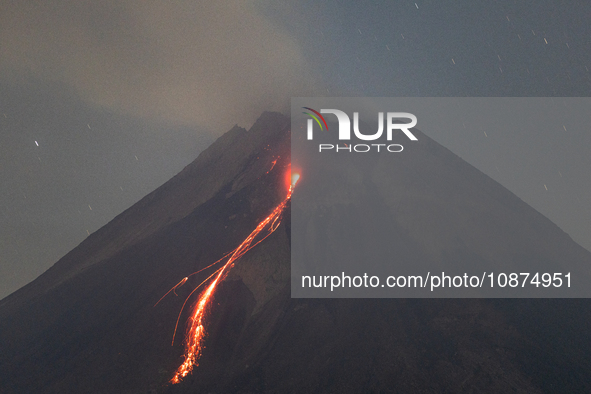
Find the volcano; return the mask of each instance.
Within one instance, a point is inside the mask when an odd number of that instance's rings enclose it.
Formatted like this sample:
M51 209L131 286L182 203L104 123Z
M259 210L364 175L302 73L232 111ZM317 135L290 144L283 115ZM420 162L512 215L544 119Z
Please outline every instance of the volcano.
M198 366L180 384L169 384L183 357L183 334L190 307L181 313L178 339L171 345L176 319L185 298L206 276L193 275L155 306L161 297L189 274L206 267L235 248L286 196L285 176L290 166L290 120L280 113L264 113L248 131L237 126L228 131L179 174L98 230L33 282L0 301L0 393L300 393L304 392L341 393L373 392L394 393L495 392L569 393L591 391L591 310L587 299L292 299L290 293L291 216L288 206L276 231L240 259L219 286L207 315L207 334ZM398 190L421 191L421 198L403 198L406 215L422 213L422 225L427 226L426 214L441 215L445 206L469 206L496 220L492 229L483 222L457 219L453 226L416 228L409 234L420 253L436 256L453 240L462 239L463 233L478 233L481 243L470 244L469 253L495 254L485 239L497 239L499 227L511 229L511 250L527 244L524 254L534 249L583 264L591 264L591 253L574 243L565 233L510 192L421 133L422 148L416 148L411 177L400 167ZM432 177L448 173L454 184L438 182ZM431 181L421 189L410 183L417 177ZM489 199L475 201L484 192Z

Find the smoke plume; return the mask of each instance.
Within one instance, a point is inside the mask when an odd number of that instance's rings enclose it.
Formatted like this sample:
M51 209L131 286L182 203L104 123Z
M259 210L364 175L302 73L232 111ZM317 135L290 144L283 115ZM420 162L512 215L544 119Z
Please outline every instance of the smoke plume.
M63 83L72 88L85 100L118 112L184 124L197 124L220 131L232 124L250 125L263 110L285 110L290 96L308 94L314 85L297 40L265 16L263 3L252 1L180 1L108 0L104 1L78 0L14 2L2 0L0 18L0 73L8 80L25 75L42 80Z

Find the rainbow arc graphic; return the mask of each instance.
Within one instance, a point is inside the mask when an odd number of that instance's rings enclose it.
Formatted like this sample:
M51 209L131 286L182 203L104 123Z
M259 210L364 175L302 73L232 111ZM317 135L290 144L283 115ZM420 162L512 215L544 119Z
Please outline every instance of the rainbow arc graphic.
M324 124L324 125L328 131L328 127L326 122L323 116L317 111L311 108L307 107L301 107L303 108L312 112L313 113L305 112L301 112L304 114L311 116L317 123L323 131L325 129L320 121L320 118Z

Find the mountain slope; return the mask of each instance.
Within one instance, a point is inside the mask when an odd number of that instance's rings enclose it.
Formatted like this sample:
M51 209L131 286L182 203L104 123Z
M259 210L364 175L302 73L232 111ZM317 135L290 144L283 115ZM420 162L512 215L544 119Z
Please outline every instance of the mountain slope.
M208 265L237 246L285 195L284 176L289 164L289 120L278 113L265 113L248 132L235 126L179 174L91 236L31 284L0 301L0 393L80 393L309 392L433 392L582 392L591 390L591 342L587 337L591 319L588 300L290 299L290 215L287 209L278 230L239 261L216 293L208 319L206 346L198 368L185 381L172 387L166 384L182 360L182 333L189 311L184 311L174 346L170 346L175 321L184 299L205 276L195 275L155 307L157 300L184 277ZM551 223L492 180L423 135L416 163L400 168L397 201L404 201L406 214L432 212L437 218L443 205L462 206L461 199L501 214L499 221L518 227L513 217L537 223L531 230L518 229L515 237L528 237L522 243L589 261L590 256ZM439 256L448 243L432 229L420 236L406 229L426 255ZM451 221L447 238L463 234L465 223ZM492 253L487 243L472 243L476 253ZM435 182L443 174L457 183L454 187ZM414 185L409 170L419 173L426 182ZM553 247L536 243L537 238L558 240ZM480 223L472 223L475 232L487 233ZM502 204L483 203L482 194ZM387 200L394 197L384 184ZM401 225L411 223L400 216Z

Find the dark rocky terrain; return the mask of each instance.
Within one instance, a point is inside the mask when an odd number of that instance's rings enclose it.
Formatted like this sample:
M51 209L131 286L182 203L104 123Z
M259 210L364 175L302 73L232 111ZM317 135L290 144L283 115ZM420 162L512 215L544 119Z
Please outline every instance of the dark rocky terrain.
M176 317L184 298L203 277L194 277L154 308L155 302L184 276L212 263L237 245L285 195L283 178L290 160L289 120L278 113L264 113L249 131L236 127L224 135L179 174L93 234L32 283L0 301L0 393L300 393L304 392L333 393L412 393L503 392L560 393L591 392L591 310L587 299L290 299L290 215L288 209L278 230L240 260L217 292L209 318L206 348L196 371L180 385L166 385L182 358L181 334L170 347ZM540 250L591 264L591 254L573 242L561 230L488 177L471 168L469 178L456 176L457 188L443 190L436 182L429 182L422 199L401 198L409 215L415 212L440 212L446 201L458 209L465 203L483 204L471 200L475 181L487 185L486 194L499 204L492 206L494 216L512 230L515 244L539 245ZM424 135L424 155L413 167L419 174L450 173L471 167ZM464 221L447 227L445 237L433 238L437 229L431 229L416 241L432 256L464 229ZM483 236L475 245L486 254L490 252ZM401 169L401 183L409 180Z

